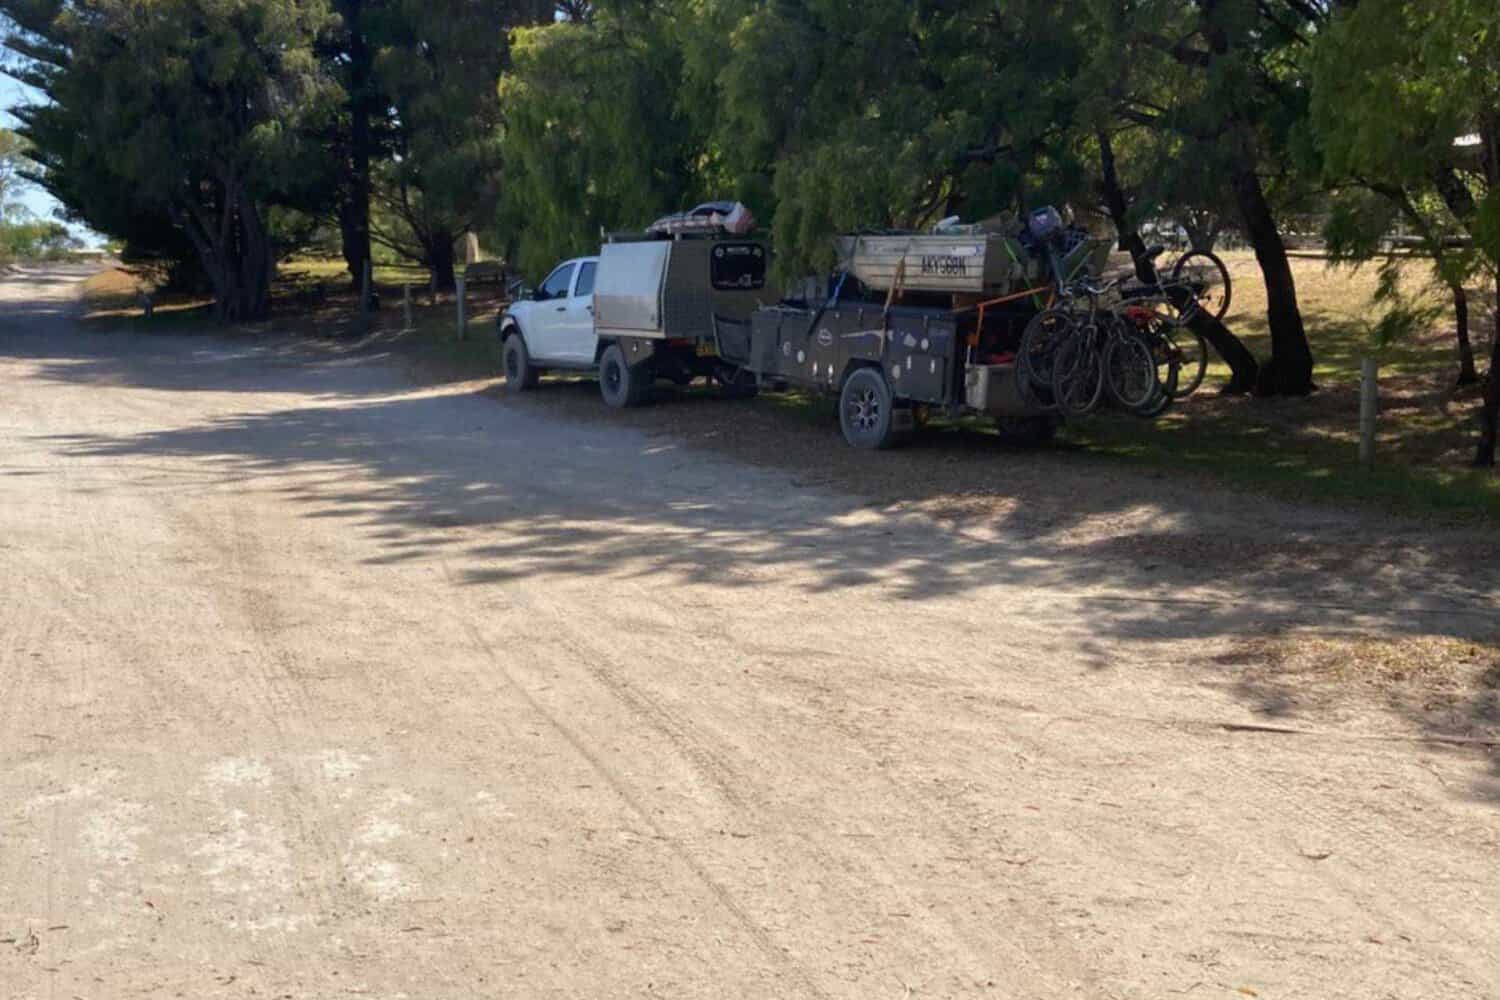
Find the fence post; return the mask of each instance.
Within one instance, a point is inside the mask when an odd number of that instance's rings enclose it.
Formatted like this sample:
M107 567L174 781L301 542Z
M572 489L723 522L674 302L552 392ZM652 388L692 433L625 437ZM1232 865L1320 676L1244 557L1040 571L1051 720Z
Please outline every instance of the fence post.
M462 275L455 278L456 286L457 322L457 335L459 340L464 340L466 333L465 294L465 279Z
M1373 469L1378 405L1378 367L1376 359L1365 357L1361 362L1360 404L1359 427L1360 434L1359 445L1359 458L1361 467L1368 471Z
M402 304L403 312L403 332L411 331L414 327L413 316L413 309L411 287L410 283L403 283L403 300Z

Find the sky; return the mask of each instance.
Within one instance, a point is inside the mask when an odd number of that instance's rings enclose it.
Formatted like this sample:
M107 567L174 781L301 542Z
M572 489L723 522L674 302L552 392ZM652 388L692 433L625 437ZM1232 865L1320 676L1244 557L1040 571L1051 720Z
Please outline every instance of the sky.
M0 74L0 128L14 128L17 123L4 109L28 100L34 92L6 76ZM38 217L50 218L57 204L48 194L28 184L22 191L19 201Z

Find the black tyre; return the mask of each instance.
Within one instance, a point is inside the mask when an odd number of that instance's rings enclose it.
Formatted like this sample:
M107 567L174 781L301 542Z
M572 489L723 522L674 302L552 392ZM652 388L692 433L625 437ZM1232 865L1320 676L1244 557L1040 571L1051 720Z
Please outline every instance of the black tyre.
M1019 394L1028 405L1044 409L1055 408L1053 393L1053 370L1055 357L1059 347L1073 337L1078 327L1070 313L1060 309L1049 309L1039 313L1030 320L1022 335L1017 355L1017 386Z
M1119 333L1111 339L1105 352L1103 371L1111 399L1122 408L1131 412L1140 413L1152 410L1166 390L1159 380L1156 353L1146 335L1135 331Z
M1083 416L1096 409L1103 395L1105 376L1104 361L1097 346L1098 333L1086 326L1061 343L1054 355L1053 364L1053 397L1061 411L1070 416Z
M893 432L894 416L894 398L882 372L873 368L860 368L853 372L845 383L841 393L839 407L841 428L846 441L854 447L866 449L884 449L896 444L898 436Z
M527 347L522 336L519 332L512 331L504 340L502 346L502 364L506 390L514 393L528 390L536 387L539 381L539 372L532 364Z
M759 390L758 381L754 373L746 369L727 364L716 366L713 377L720 396L725 399L747 399L755 397Z
M1165 326L1159 331L1165 349L1172 357L1177 373L1176 383L1169 387L1169 393L1174 400L1180 400L1193 394L1202 384L1205 378L1209 357L1209 346L1202 335L1181 326Z
M645 401L650 387L650 374L646 365L630 366L626 361L624 353L618 344L611 344L605 350L600 360L599 380L601 395L605 403L612 408L627 408L639 406Z
M1185 284L1191 289L1200 309L1218 320L1222 320L1227 313L1231 303L1232 289L1229 273L1223 261L1211 252L1194 250L1184 254L1175 264L1172 271L1172 284Z

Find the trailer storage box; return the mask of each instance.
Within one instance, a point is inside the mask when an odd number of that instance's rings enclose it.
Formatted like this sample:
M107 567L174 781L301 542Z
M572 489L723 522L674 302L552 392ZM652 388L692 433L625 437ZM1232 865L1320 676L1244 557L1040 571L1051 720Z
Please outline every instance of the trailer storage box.
M1018 376L1014 364L1000 365L970 365L964 372L965 403L970 409L995 416L1016 415L1027 415L1035 411L1022 399L1017 382Z
M1003 295L1026 289L1042 280L1043 266L1018 240L998 234L980 233L975 234L901 235L866 235L841 237L837 242L841 266L871 290L885 291L899 285L902 290L970 294Z

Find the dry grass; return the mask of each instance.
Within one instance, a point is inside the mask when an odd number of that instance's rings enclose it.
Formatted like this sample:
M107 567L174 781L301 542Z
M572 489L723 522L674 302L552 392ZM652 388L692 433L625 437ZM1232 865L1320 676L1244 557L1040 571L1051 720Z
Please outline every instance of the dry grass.
M1500 643L1435 635L1363 637L1291 631L1267 637L1241 640L1231 652L1216 658L1221 665L1238 668L1239 685L1264 703L1333 709L1352 696L1371 696L1436 733L1459 736L1492 733L1500 720Z
M1371 341L1370 330L1379 313L1371 301L1377 279L1376 267L1331 267L1319 257L1294 258L1294 273L1315 362L1316 393L1306 399L1260 399L1220 396L1213 390L1228 379L1228 367L1216 362L1202 391L1152 424L1108 414L1071 424L1066 435L1075 442L1132 461L1164 466L1188 465L1228 479L1293 495L1373 503L1458 515L1500 516L1500 477L1467 468L1474 445L1479 396L1477 386L1454 391L1458 367L1452 311L1444 311L1434 327L1407 341L1381 346ZM1245 251L1224 254L1232 276L1235 296L1226 322L1262 360L1270 356L1264 290L1254 256ZM1381 405L1376 470L1370 474L1357 467L1359 363L1365 355L1378 358L1381 372ZM1495 328L1493 288L1471 288L1471 337L1482 369ZM1440 305L1445 299L1430 288L1429 270L1421 261L1403 264L1403 288Z
M143 323L142 292L153 295L155 316L152 321L152 326L167 329L204 319L212 307L212 297L189 294L165 294L157 292L166 277L160 269L149 266L119 266L102 271L85 281L81 293L86 321L115 325L126 321L134 326Z

